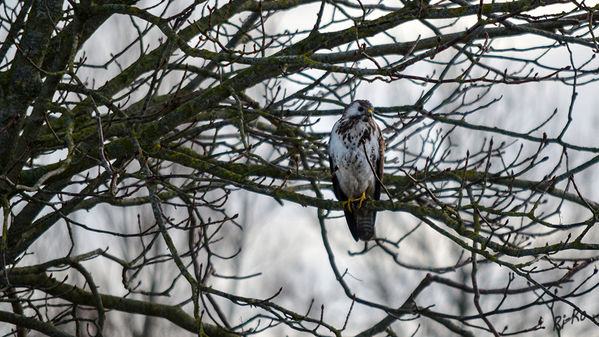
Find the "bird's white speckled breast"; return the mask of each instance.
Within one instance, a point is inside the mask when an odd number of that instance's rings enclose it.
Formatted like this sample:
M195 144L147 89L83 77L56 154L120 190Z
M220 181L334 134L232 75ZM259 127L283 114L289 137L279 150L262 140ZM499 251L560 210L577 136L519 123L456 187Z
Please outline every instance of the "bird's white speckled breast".
M364 191L368 195L374 194L375 180L373 172L373 167L375 167L378 154L378 135L377 130L372 130L368 122L359 120L342 135L338 132L340 124L345 121L341 118L335 125L331 134L330 145L330 153L337 168L335 174L344 193L350 198L358 198ZM369 132L373 135L362 143L360 142L365 132ZM365 148L369 153L370 163L365 154Z

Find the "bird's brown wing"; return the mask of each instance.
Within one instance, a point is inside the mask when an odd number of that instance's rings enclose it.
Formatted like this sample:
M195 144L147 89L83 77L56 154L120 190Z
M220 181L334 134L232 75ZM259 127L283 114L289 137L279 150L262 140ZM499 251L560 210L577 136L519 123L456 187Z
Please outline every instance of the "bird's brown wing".
M347 200L347 197L341 188L338 180L335 173L337 169L337 166L333 159L331 155L329 155L329 157L330 171L332 176L333 190L335 195L338 200L343 200L341 201Z
M379 144L379 155L375 165L376 174L378 178L375 184L375 189L373 197L374 200L380 200L380 196L382 185L384 173L384 155L386 147L385 141L380 130L377 125L376 127L379 132L378 142Z
M348 198L341 188L340 184L336 176L335 171L338 169L332 158L329 154L329 160L332 177L333 190L335 195L338 200L342 201L346 201ZM348 210L344 209L345 218L353 238L356 242L359 239L356 218L356 215Z
M379 132L378 142L379 144L379 155L375 164L375 168L377 177L378 178L375 183L375 188L373 196L373 200L380 200L380 197L383 180L384 172L384 156L386 145L384 139L377 124L376 128ZM372 211L372 226L374 227L376 220L376 211Z
M353 209L351 210L354 212L349 212L348 210L344 209L344 213L346 220L347 223L351 233L355 241L358 241L360 238L359 229L358 231L357 217L355 211L357 210Z

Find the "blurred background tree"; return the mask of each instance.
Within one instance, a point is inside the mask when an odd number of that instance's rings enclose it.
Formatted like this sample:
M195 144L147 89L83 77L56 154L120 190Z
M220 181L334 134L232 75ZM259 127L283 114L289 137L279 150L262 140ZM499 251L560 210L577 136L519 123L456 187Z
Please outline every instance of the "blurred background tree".
M165 1L101 0L93 1L28 0L2 2L0 13L0 194L2 211L0 332L7 336L163 336L167 335L236 336L244 335L431 336L574 335L598 329L597 266L599 204L594 176L599 170L596 131L597 31L598 5L571 0L449 1ZM342 219L341 205L332 195L327 151L328 133L345 105L358 98L371 100L387 142L384 199L366 205L380 211L374 241L354 243Z

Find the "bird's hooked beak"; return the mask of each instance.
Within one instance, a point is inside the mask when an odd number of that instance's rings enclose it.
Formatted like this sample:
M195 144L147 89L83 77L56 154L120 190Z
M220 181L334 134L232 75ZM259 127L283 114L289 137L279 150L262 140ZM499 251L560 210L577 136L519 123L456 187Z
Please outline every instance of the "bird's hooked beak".
M366 121L373 116L373 111L372 109L368 109L366 114L363 115L362 120L366 122Z

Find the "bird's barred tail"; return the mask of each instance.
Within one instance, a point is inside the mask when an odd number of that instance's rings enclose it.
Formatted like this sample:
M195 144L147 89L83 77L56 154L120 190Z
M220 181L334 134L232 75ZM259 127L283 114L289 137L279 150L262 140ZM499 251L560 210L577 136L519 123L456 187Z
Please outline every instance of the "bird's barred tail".
M365 209L366 208L354 207L351 212L348 209L344 210L346 220L353 238L357 241L360 240L367 241L371 239L374 235L374 227L376 216L376 212Z
M367 241L371 239L374 235L374 223L375 219L373 211L363 210L362 212L358 211L355 218L356 222L356 234L360 240Z

